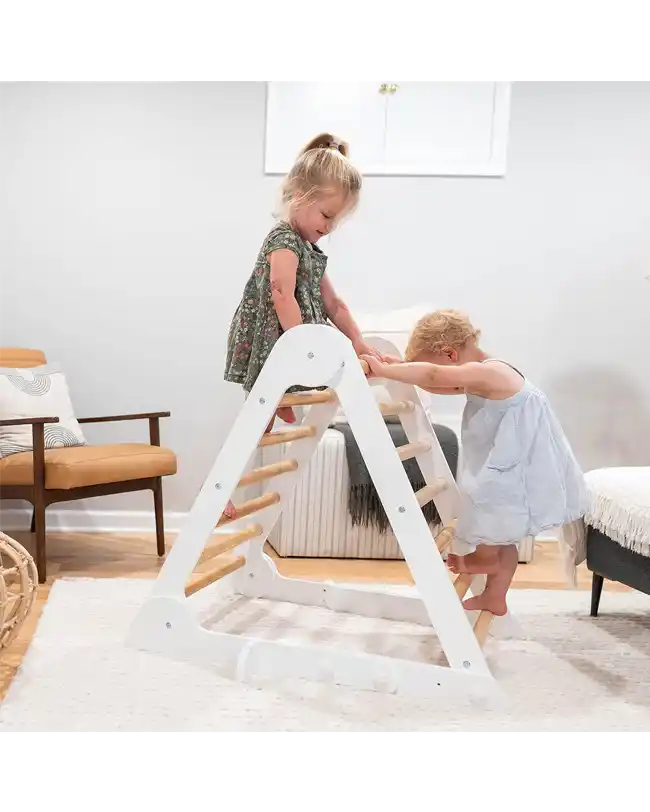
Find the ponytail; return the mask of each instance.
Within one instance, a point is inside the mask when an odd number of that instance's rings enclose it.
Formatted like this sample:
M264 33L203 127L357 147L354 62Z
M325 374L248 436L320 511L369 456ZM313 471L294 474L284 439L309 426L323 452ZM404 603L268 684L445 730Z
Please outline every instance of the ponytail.
M340 152L345 158L349 158L349 144L346 142L329 133L321 133L310 140L308 144L304 146L299 155L303 155L312 150L323 149L331 149Z

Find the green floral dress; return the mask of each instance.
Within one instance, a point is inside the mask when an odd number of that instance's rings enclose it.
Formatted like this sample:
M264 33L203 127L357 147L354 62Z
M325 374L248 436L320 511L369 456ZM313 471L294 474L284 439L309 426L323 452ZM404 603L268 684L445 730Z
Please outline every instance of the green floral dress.
M269 232L262 245L252 274L247 282L242 299L234 315L229 332L225 374L225 380L243 385L244 389L249 393L273 347L283 332L272 299L268 255L277 249L288 249L294 252L298 258L295 293L295 297L301 312L303 323L329 324L321 292L321 281L326 270L327 258L317 246L304 241L288 223L281 221ZM293 387L287 391L299 391L305 387Z

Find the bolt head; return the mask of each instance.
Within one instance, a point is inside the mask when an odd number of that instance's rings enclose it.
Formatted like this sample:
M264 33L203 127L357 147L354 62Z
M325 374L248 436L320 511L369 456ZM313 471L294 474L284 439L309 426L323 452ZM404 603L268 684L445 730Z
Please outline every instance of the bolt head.
M264 398L260 398L259 400L259 404L262 405L264 405L266 401L265 400Z
M468 661L464 661L463 663L463 667L467 669L470 668L470 662Z
M308 357L310 360L314 358L314 354L313 352L309 352L308 355Z
M172 626L171 622L166 622L165 625L167 629L171 629L172 627Z
M400 513L404 513L406 510L407 509L403 506L399 506L398 510Z
M221 487L221 483L215 483L215 486L214 486L216 490L220 490L222 486Z

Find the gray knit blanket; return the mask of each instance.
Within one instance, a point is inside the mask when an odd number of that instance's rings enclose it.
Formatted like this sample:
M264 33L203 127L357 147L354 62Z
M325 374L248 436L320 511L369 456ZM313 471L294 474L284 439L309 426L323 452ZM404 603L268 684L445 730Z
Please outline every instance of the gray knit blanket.
M374 526L382 533L388 529L389 521L375 488L351 429L347 423L339 423L329 426L344 435L349 478L348 508L353 525ZM453 475L456 476L458 457L458 440L454 432L446 427L435 425L434 429ZM403 464L414 492L427 485L415 459L410 459ZM400 422L385 421L395 447L399 447L407 442L406 435ZM431 525L439 524L440 519L433 500L423 508L424 516Z

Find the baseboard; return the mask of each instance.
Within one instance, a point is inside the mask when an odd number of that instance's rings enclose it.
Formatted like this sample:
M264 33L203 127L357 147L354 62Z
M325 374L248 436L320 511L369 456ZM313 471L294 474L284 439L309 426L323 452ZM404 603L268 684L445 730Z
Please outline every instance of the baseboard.
M155 533L155 521L153 511L108 511L50 508L47 512L47 529L52 532L106 532ZM0 511L0 527L5 531L29 530L32 513L31 508L13 508ZM179 532L188 513L176 512L165 513L165 532Z
M60 509L52 508L47 511L47 527L50 532L98 532L155 533L155 523L153 511L91 511L75 509ZM30 508L12 508L0 511L0 528L6 532L29 530L32 512ZM181 512L165 513L165 531L171 533L179 532L188 514ZM549 534L536 537L535 543L557 543L557 536Z

